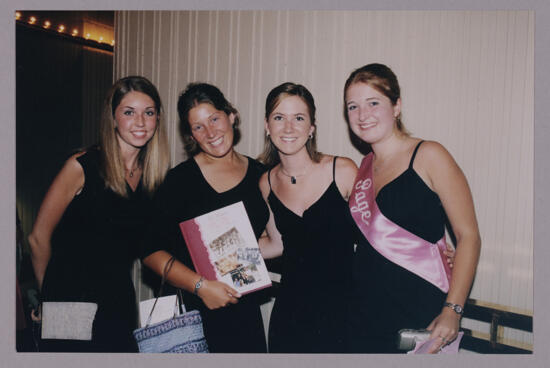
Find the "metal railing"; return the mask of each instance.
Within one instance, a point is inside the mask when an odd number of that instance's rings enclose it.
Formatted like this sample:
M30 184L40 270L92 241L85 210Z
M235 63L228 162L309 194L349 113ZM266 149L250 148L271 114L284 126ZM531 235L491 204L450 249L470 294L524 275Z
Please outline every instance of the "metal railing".
M463 328L464 336L461 342L461 349L486 354L532 354L532 346L527 346L527 344L516 343L513 341L503 339L498 335L503 327L511 328L532 333L533 329L532 315L509 311L506 307L482 302L472 299L468 299L466 303L464 314L464 318L485 322L490 324L488 337L469 329Z

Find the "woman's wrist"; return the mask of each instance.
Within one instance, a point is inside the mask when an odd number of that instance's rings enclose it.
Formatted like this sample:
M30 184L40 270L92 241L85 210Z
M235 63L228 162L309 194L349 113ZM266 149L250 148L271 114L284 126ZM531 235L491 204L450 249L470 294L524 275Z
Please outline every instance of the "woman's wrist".
M205 281L204 277L199 275L199 277L194 283L194 287L193 292L195 295L199 295L199 291L205 286Z
M464 306L461 304L459 304L445 301L443 307L445 309L447 309L452 311L459 316L462 317L462 316L464 312Z
M443 306L442 309L441 315L451 318L455 319L459 322L462 317L462 315L457 313L452 309L446 306Z

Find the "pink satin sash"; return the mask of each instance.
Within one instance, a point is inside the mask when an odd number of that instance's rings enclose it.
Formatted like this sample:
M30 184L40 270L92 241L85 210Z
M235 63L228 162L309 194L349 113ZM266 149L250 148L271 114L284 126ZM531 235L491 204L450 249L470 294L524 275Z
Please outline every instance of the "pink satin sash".
M372 171L373 154L369 153L362 161L349 202L351 213L358 227L374 249L389 260L410 271L436 286L446 294L449 289L451 271L446 261L446 257L443 252L446 248L445 236L435 244L429 242L413 234L394 223L383 215L376 203Z

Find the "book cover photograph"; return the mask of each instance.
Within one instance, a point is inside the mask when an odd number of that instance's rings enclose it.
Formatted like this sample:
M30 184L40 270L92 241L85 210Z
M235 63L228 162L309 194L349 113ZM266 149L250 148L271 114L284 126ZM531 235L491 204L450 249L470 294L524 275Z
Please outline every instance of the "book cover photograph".
M271 286L271 281L243 203L242 201L183 222L179 224L193 262L196 271L208 280L216 280L226 283L241 293L245 294Z

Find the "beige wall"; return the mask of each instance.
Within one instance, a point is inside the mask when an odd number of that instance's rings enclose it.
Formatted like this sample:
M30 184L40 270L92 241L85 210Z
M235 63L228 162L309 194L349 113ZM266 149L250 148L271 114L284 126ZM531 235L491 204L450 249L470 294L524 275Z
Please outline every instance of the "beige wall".
M381 62L390 66L398 76L402 89L404 123L414 135L441 142L453 155L468 179L473 193L483 242L481 259L471 297L529 311L533 309L533 117L534 13L526 11L185 11L167 12L117 12L115 22L115 78L130 74L141 74L150 78L160 89L170 127L173 164L185 159L177 130L176 102L178 95L189 81L208 81L220 87L241 113L243 138L238 146L239 151L254 157L261 152L263 138L263 105L268 91L281 82L292 81L306 85L314 95L318 109L319 148L324 152L352 157L358 164L362 156L350 144L342 114L342 88L347 75L355 68L371 62ZM513 331L507 331L506 335L525 340L531 339Z

